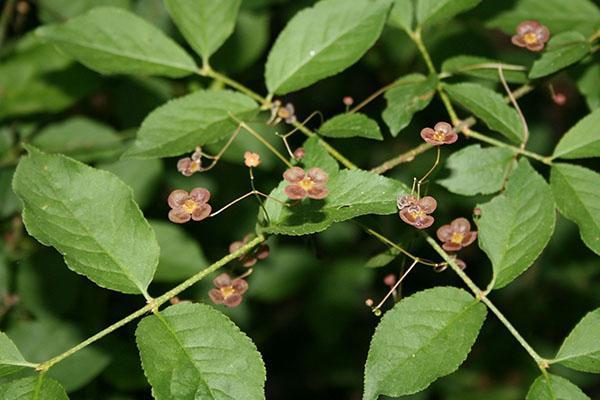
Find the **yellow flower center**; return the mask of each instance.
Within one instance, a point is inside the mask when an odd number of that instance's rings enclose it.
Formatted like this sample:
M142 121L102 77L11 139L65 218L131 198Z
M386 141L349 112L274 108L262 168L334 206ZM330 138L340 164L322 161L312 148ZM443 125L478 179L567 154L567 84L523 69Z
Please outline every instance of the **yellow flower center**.
M198 161L194 161L190 164L189 169L189 171L192 172L197 172L200 168L200 163Z
M279 108L277 112L278 116L279 117L285 119L290 117L291 115L291 114L288 109L284 108Z
M523 35L523 39L526 44L534 44L538 42L538 39L536 34L532 32L529 32Z
M444 141L446 136L444 132L436 130L433 135L433 139L437 141Z
M464 238L464 233L458 232L453 232L450 241L455 244L461 244Z
M190 214L197 208L197 205L195 201L191 199L189 199L185 201L182 206L184 210Z
M418 211L411 211L411 215L416 219L418 218L422 218L426 216L427 215L423 210L419 209Z
M310 178L306 177L299 182L299 186L303 188L303 189L307 191L313 188L314 184L314 183Z
M234 294L235 294L236 290L232 287L234 286L224 286L226 287L222 287L219 289L224 298L226 299Z

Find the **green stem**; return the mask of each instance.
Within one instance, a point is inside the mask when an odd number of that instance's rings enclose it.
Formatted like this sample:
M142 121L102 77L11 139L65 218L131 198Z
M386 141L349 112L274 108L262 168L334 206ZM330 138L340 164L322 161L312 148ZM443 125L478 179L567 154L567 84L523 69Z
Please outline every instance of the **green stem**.
M437 72L434 66L430 56L425 46L421 36L421 29L417 27L417 30L410 36L416 45L424 60L430 73L437 76Z
M358 169L358 167L348 159L344 156L328 143L326 141L319 137L319 142L329 153L332 156L346 167L350 169ZM311 137L317 136L316 134L297 121L293 122L293 126L305 134L306 136Z
M47 371L53 366L82 349L93 343L139 317L149 312L157 310L160 306L201 280L208 275L214 272L233 260L244 254L265 240L264 235L260 235L234 252L227 255L203 270L157 298L152 300L145 306L115 323L61 354L49 360L38 365L36 369L41 372Z
M236 81L212 69L206 64L198 73L202 76L207 76L217 80L241 92L258 101L262 106L266 108L270 107L271 103L268 99L260 95L247 87Z
M405 152L400 154L397 156L384 162L378 166L371 169L370 172L378 174L382 174L395 167L403 163L409 162L413 160L417 156L429 150L435 146L428 143L422 143L416 147Z

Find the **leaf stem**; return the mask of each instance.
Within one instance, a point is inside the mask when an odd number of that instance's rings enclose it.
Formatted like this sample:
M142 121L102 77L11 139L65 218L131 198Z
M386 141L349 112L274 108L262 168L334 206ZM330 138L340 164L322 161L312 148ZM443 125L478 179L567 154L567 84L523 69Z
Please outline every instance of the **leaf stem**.
M240 83L214 70L207 65L205 65L198 73L202 76L210 77L219 81L247 95L260 103L262 107L268 108L271 103L268 99L262 96Z
M229 115L240 124L239 125L251 134L258 140L266 147L276 156L290 168L293 166L288 159L281 154L274 146L265 139L264 139L262 135L242 121L238 119L233 115Z
M388 171L401 164L413 161L415 157L433 148L433 145L426 143L422 143L414 148L402 153L395 157L384 162L378 166L371 169L370 172L378 174L382 174Z
M84 348L132 321L145 314L154 310L196 283L233 260L244 254L265 240L265 236L261 234L234 252L230 253L208 267L202 270L167 292L155 299L150 300L147 305L141 308L68 350L61 354L49 360L38 365L36 370L43 373L48 370L53 366Z

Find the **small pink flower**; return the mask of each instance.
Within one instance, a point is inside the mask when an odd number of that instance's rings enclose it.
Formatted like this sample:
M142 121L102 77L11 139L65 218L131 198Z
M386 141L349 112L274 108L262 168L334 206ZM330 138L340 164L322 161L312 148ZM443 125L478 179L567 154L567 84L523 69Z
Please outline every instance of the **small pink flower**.
M434 212L437 207L437 202L432 196L426 196L418 200L415 204L409 205L401 209L399 213L400 217L404 222L417 228L418 229L424 229L429 227L434 223L434 218L428 214Z
M450 256L453 260L461 270L465 270L467 266L466 262L458 258L454 255ZM448 264L444 262L444 264L434 267L434 271L437 272L442 272L448 268Z
M426 142L436 146L446 144L451 144L457 141L458 136L451 125L446 122L438 122L433 129L428 127L421 130L421 136Z
M253 266L260 260L266 259L270 253L270 247L266 244L262 244L253 251L245 254L239 257L238 260L243 264L241 265L248 268ZM229 252L232 253L238 250L244 245L254 238L254 235L248 234L240 241L236 241L232 243L229 247Z
M285 194L292 200L299 200L303 199L307 196L312 199L324 199L328 194L328 189L325 187L328 180L328 174L320 168L311 168L306 174L303 169L299 167L292 167L284 172L283 176L286 181L290 183L284 190Z
M177 168L180 173L185 176L190 176L197 172L201 169L201 148L197 147L194 153L190 157L186 157L179 160L177 164Z
M218 304L223 304L230 308L235 307L240 304L243 298L243 294L247 291L248 287L246 280L240 278L232 279L226 272L217 276L213 281L215 288L211 289L208 294L213 303Z
M210 198L210 192L203 188L195 188L189 193L183 190L178 189L173 191L168 198L168 203L171 208L168 215L169 220L175 223L186 223L191 219L195 221L200 221L210 216L212 209L208 202Z
M250 168L259 166L261 162L260 156L259 154L254 152L246 151L244 154L244 162L246 166Z
M297 160L301 160L305 155L305 151L303 147L298 147L293 153L294 158Z
M441 226L437 231L437 237L443 243L442 247L448 251L457 251L473 243L477 237L477 231L471 231L471 225L467 219L461 217L454 220L449 224Z
M524 47L531 51L536 52L540 51L544 48L545 44L549 39L550 33L547 27L534 20L527 20L520 23L517 27L517 34L511 37L512 43L520 47Z
M397 206L399 210L401 210L409 206L417 204L417 199L415 196L411 195L399 195L397 198Z
M350 96L347 96L343 97L343 104L349 107L350 106L354 103L354 99Z

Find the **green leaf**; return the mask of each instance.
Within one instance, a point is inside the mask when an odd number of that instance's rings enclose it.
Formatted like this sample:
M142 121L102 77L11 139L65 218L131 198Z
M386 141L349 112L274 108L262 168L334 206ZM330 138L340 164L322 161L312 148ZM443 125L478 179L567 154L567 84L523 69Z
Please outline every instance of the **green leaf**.
M526 159L521 159L516 169L509 178L504 192L487 203L480 205L481 211L481 216L477 222L479 230L479 243L492 262L494 273L494 289L503 288L527 269L541 253L552 235L556 221L555 207L551 189L542 176L535 171Z
M544 377L543 375L538 377L531 386L526 396L526 400L590 400L590 398L586 395L576 386L566 379L559 376L548 374L548 378Z
M83 341L89 335L83 335L75 325L59 320L44 319L35 321L22 321L10 328L7 333L28 360L36 362L43 362L64 352ZM68 392L77 390L88 384L108 366L110 359L107 354L93 345L84 348L51 368L47 375L61 383ZM32 369L26 372L33 374L36 372Z
M165 0L164 4L182 34L194 50L207 62L209 57L221 47L225 41L232 33L234 29L237 15L242 0Z
M508 139L516 143L520 143L523 136L523 129L517 112L506 103L501 95L491 89L475 83L459 83L461 84L445 85L444 87L450 98L479 118L492 130L500 133Z
M498 147L481 148L480 144L475 144L464 148L459 151L452 153L448 159L446 165L451 171L451 175L447 178L436 181L450 191L461 195L472 196L478 194L489 194L497 192L501 189L504 182L504 177L507 175L509 166L514 158L514 153L509 149Z
M477 337L486 315L486 308L464 290L450 287L439 287L419 292L402 300L383 316L372 338L365 368L365 379L364 400L376 400L380 394L395 397L415 393L424 389L437 379L455 371L466 358Z
M388 23L391 25L403 30L410 34L412 31L414 16L414 7L413 0L393 0L393 5L390 14Z
M211 307L203 304L180 304L170 307L156 315L146 317L140 322L136 331L136 339L146 375L152 386L154 396L158 399L264 399L265 368L261 357L252 341L243 333L225 316Z
M0 376L5 376L19 371L24 367L29 367L33 365L26 361L18 349L8 336L4 333L0 332Z
M600 108L600 63L592 62L577 79L576 83L579 90L583 95L590 110L595 110Z
M437 82L434 76L427 77L420 74L410 74L399 79L395 83L390 89L386 91L385 96L387 102L387 106L382 114L382 118L388 126L392 135L397 136L399 132L409 124L413 116L416 112L424 109L431 101L435 93Z
M146 290L152 278L158 262L159 250L154 233L135 202L131 189L111 173L95 169L62 155L48 155L28 145L29 155L21 159L14 176L13 189L24 203L23 220L29 233L45 245L53 246L63 255L68 266L76 272L85 275L100 286L126 293L138 293L147 294Z
M0 386L0 400L69 400L62 386L57 382L43 375L39 375L36 377L29 377L20 379L1 385Z
M356 62L375 42L381 33L391 6L391 0L323 0L316 3L313 7L303 10L296 14L279 35L269 54L265 70L266 85L270 93L285 94L308 86L324 78L337 74Z
M491 65L504 64L503 73L507 82L524 83L528 81L526 70L510 70L511 66L519 68L522 66L516 65L512 66L493 59L483 57L466 55L459 55L445 60L442 65L442 72L453 74L458 74L496 81L500 81L499 75L497 67L491 67ZM486 64L490 66L485 68Z
M331 178L339 172L339 166L336 160L332 157L321 143L319 137L314 136L304 141L303 148L305 151L305 155L302 159L302 164L306 170L315 167L321 168L328 173Z
M570 159L596 157L600 157L600 108L582 119L575 125L561 138L554 151L553 158L559 158Z
M600 308L587 314L574 328L564 341L556 356L556 360L561 364L573 369L586 372L596 373L600 373L600 342L598 339L600 336Z
M600 255L600 204L598 200L600 196L600 174L587 168L568 164L553 164L550 181L558 209L568 219L576 223L579 227L581 237L583 241L591 250Z
M106 6L117 7L125 9L130 9L130 0L79 0L75 1L69 0L37 0L38 11L38 15L41 21L45 23L61 22L81 14L95 7Z
M161 250L160 254L159 263L155 276L155 281L166 282L180 282L195 274L208 265L208 263L199 245L183 228L172 223L152 219L151 224L154 229Z
M418 26L422 26L431 25L448 20L459 14L476 7L482 0L419 0L417 3L416 17Z
M400 251L394 248L390 248L379 253L371 257L365 264L365 268L379 268L383 267L387 265L395 259L401 254Z
M549 75L577 62L590 53L591 44L581 33L573 31L564 32L556 36L552 37L548 43L547 48L539 59L535 61L528 76L533 79Z
M514 35L518 24L525 20L536 20L547 26L552 34L557 34L563 31L574 29L577 30L587 30L596 27L600 21L600 10L590 0L521 0L514 3L516 5L512 9L501 13L490 20L487 24L489 27L500 28L506 33Z
M121 139L111 127L87 118L77 116L58 123L49 125L37 134L32 140L32 144L44 151L50 153L61 153L81 161L91 161L109 157L119 153L121 145Z
M130 12L118 8L108 7L99 7L79 16L75 17L60 25L46 26L40 28L36 31L40 36L53 43L60 49L88 67L103 74L113 74L124 73L144 75L156 75L176 78L189 75L197 71L197 66L191 57L171 39L143 19Z
M269 225L264 228L265 232L270 233L292 235L304 235L322 231L326 229L333 224L368 214L386 215L396 213L396 198L398 194L409 193L410 189L398 181L365 171L359 170L342 170L338 174L331 176L327 184L329 195L322 201L305 199L302 203L287 207L271 199L267 200L265 204L270 221ZM289 184L284 181L269 195L281 201L288 201L287 197L282 190Z
M344 113L336 116L326 121L318 130L319 134L323 136L337 138L363 137L368 139L383 140L383 138L377 122L360 113Z
M224 91L199 91L171 101L153 111L143 122L138 132L136 141L132 147L126 152L125 156L133 158L151 158L175 156L192 150L197 146L212 143L234 133L237 123L231 118L230 113L236 115L240 118L251 118L258 110L258 105L250 98L237 92L222 90Z
M147 206L151 205L154 200L153 196L156 192L158 186L163 172L163 166L161 160L157 159L132 159L130 160L121 160L111 163L98 165L97 167L108 171L114 174L133 189L134 199L139 206L143 209Z

